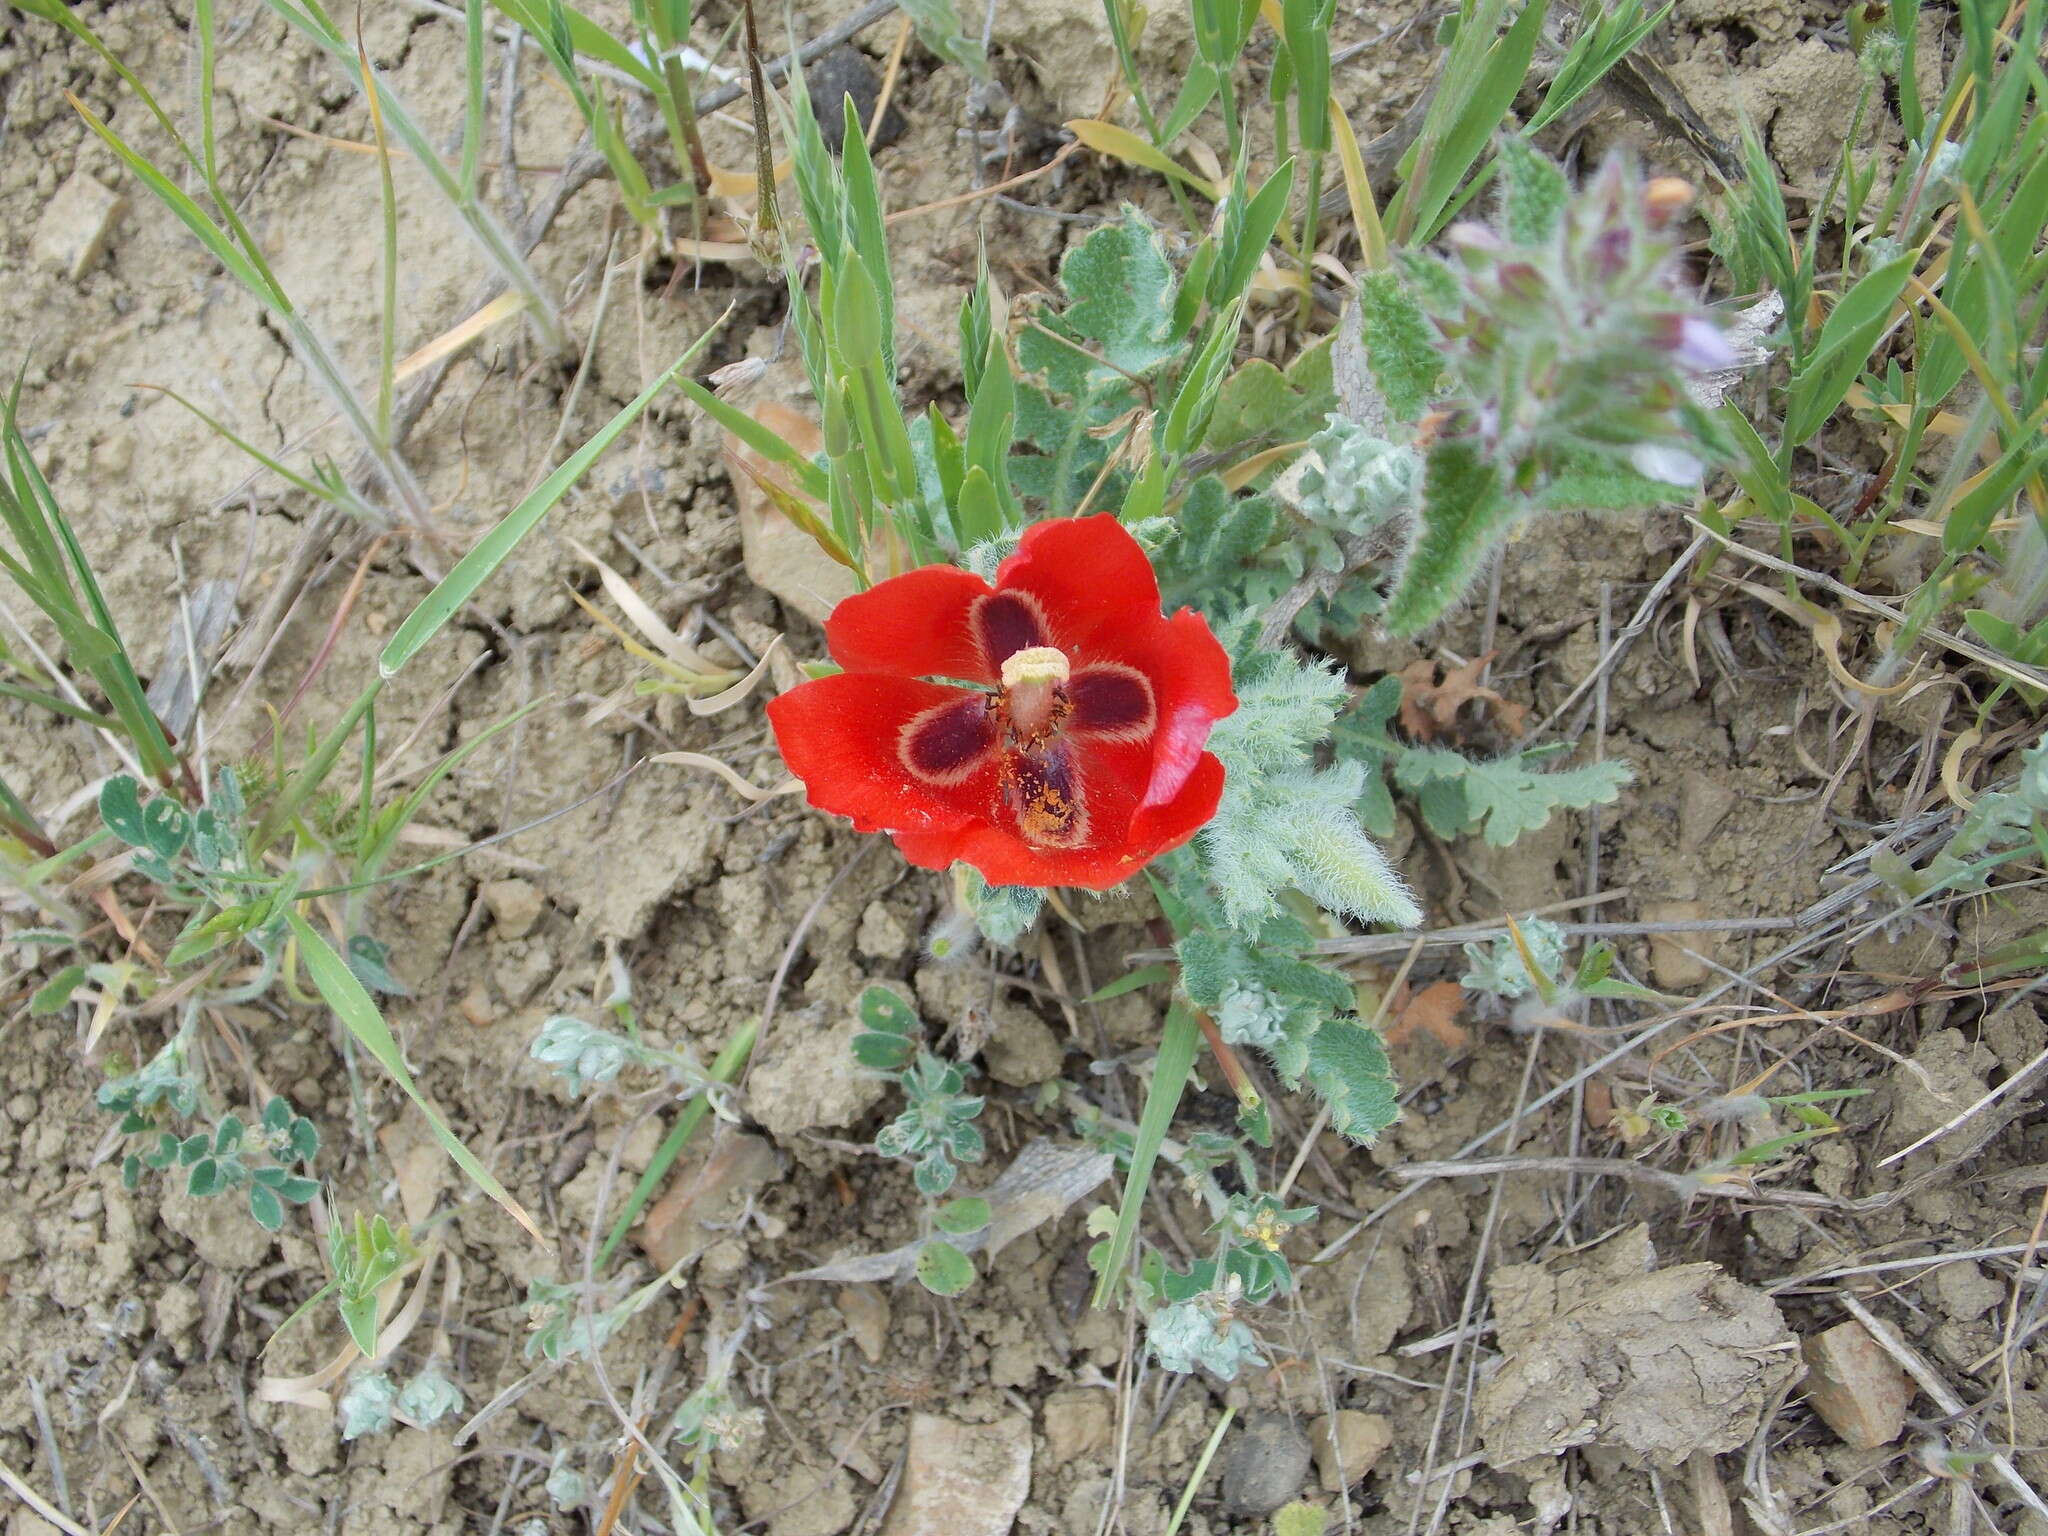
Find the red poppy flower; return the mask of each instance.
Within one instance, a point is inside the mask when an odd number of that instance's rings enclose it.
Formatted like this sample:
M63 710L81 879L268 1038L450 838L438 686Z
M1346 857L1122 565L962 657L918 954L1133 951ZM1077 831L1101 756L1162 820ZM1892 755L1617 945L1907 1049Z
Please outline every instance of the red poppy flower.
M851 818L858 831L889 831L910 863L937 869L964 860L994 885L1109 887L1190 838L1215 812L1224 781L1223 765L1203 748L1214 721L1236 709L1228 658L1201 616L1189 609L1163 617L1156 578L1140 545L1112 514L1034 524L990 584L961 568L929 565L841 601L825 624L828 644L843 673L803 684L767 706L781 753L815 808Z

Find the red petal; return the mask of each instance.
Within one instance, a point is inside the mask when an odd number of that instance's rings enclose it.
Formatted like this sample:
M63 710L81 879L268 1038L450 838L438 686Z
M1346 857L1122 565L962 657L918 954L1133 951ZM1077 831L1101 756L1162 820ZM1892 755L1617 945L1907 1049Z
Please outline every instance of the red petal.
M1055 643L1084 661L1096 659L1095 647L1100 636L1159 615L1160 600L1156 577L1142 548L1113 513L1079 518L1056 519L1034 524L1024 532L1017 550L997 571L996 588L1021 590L1039 598ZM1104 660L1118 655L1113 647L1103 653Z
M1100 738L1109 740L1136 741L1150 738L1158 722L1151 683L1139 669L1119 663L1092 663L1073 672L1065 686L1072 707L1062 726L1066 734L1082 739Z
M1230 660L1204 619L1191 609L1183 609L1172 618L1133 624L1115 638L1109 655L1143 673L1152 683L1158 724L1153 738L1150 771L1140 797L1140 806L1161 806L1178 795L1199 761L1214 721L1233 712L1238 704L1230 683Z
M870 673L846 673L808 682L768 703L767 711L786 765L804 784L810 806L852 819L857 831L944 831L988 816L994 801L995 757L952 784L921 782L907 769L902 753L902 733L919 715L981 696L937 684Z
M993 675L999 675L1003 662L1018 650L1049 645L1047 622L1038 601L1029 594L1021 592L998 592L976 602L970 616L983 661Z
M912 777L933 786L948 787L962 783L985 765L982 760L996 745L997 727L991 695L948 690L954 697L919 713L898 731L898 754Z
M970 623L970 608L991 590L979 577L953 566L927 566L885 580L869 590L843 599L826 620L826 636L833 658L850 673L875 673L906 677L941 676L984 682L995 682L997 674L985 662Z
M1133 844L1151 847L1153 857L1183 845L1215 815L1225 781L1224 766L1215 755L1202 752L1177 793L1166 802L1142 804L1131 820L1130 837Z
M974 866L990 883L1041 887L1062 886L1106 890L1123 882L1156 857L1184 844L1214 815L1224 783L1224 767L1213 755L1202 754L1178 795L1163 805L1140 809L1133 818L1127 840L1075 850L1033 849L1012 833L982 822L940 832L904 832L896 834L897 845L909 863L942 870L957 860Z

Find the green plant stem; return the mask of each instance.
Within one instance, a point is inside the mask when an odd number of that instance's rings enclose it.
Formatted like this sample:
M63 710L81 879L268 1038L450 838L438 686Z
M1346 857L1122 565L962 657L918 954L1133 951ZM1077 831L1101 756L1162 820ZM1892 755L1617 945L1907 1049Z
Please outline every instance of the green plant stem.
M602 1273L630 1228L638 1218L709 1111L708 1097L700 1092L682 1111L638 1180L596 1257L595 1270ZM721 1083L732 1083L750 1055L759 1033L760 1019L753 1019L744 1024L727 1043L711 1065L710 1078Z
M1224 120L1228 163L1233 166L1239 165L1243 149L1243 132L1230 67L1217 68L1220 113ZM1164 145L1161 152L1171 153Z
M398 216L391 158L376 81L358 30L358 47L365 99L370 111L380 173L380 200L382 220L380 330L376 428L378 441L387 446L393 444L393 416L397 351L398 267Z
M305 763L285 783L258 823L249 841L252 855L259 856L293 819L309 797L325 782L345 742L372 708L384 680L375 677Z
M1302 236L1299 257L1302 268L1302 318L1305 325L1310 319L1313 307L1313 259L1315 255L1322 187L1325 170L1325 151L1311 150L1309 154Z
M1207 1441L1187 1481L1163 1536L1177 1536L1224 1436L1234 1419L1236 1411L1235 1405L1227 1405Z
M55 845L48 839L30 808L15 793L4 777L0 777L0 826L40 858L47 859L56 853Z
M1168 1012L1135 1139L1114 1232L1091 1304L1099 1308L1107 1305L1135 1249L1139 1221L1152 1172L1203 1038L1194 1014L1185 1004L1177 1003Z
M1253 1114L1261 1108L1263 1100L1231 1046L1224 1040L1218 1027L1206 1012L1195 1010L1196 1020L1226 1082L1244 1113Z
M82 722L112 734L126 734L120 722L113 718L71 703L53 694L18 685L0 682L0 698L9 698L34 705Z
M1873 86L1867 76L1863 81L1855 102L1841 154L1836 161L1823 198L1811 208L1806 235L1804 259L1808 266L1817 269L1818 243L1821 229L1827 222L1837 194L1852 163L1853 149L1869 104ZM1842 252L1842 273L1846 289L1853 242L1845 237Z
M1160 125L1144 86L1118 0L1103 0L1123 76L1149 140L1162 154L1171 155L1171 147L1162 140ZM1188 229L1199 234L1204 227L1177 181L1169 176L1165 185Z

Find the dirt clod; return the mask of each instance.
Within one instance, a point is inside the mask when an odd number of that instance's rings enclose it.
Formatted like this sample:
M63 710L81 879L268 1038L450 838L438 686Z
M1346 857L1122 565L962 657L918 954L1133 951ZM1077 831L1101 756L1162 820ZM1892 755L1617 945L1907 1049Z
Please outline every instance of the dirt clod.
M1728 1277L1713 1263L1695 1263L1600 1283L1585 1271L1553 1289L1516 1273L1541 1266L1509 1266L1494 1278L1494 1291L1506 1360L1478 1394L1478 1425L1490 1462L1503 1467L1580 1445L1598 1445L1659 1467L1673 1467L1699 1450L1725 1451L1748 1441L1776 1393L1798 1375L1797 1344L1770 1298Z
M843 1287L834 1295L834 1303L856 1345L870 1365L879 1363L885 1350L890 1319L890 1305L885 1295L877 1287L861 1285Z
M1046 1399L1043 1412L1043 1425L1049 1454L1055 1464L1066 1464L1097 1455L1109 1447L1114 1425L1111 1401L1103 1391L1096 1389L1071 1389L1055 1393Z
M539 891L529 882L522 879L510 878L487 882L480 887L479 894L491 913L499 935L508 941L522 938L531 930L543 911L543 900Z
M35 230L33 249L36 260L66 275L73 283L82 279L107 249L115 229L127 207L126 200L83 172L67 177L46 206Z
M804 73L812 110L827 147L834 155L842 151L845 139L844 100L851 98L857 120L864 125L873 121L881 84L867 56L852 45L842 45L807 66ZM896 142L906 132L907 122L892 101L874 132L870 147L880 149Z
M1809 1372L1805 1387L1808 1405L1853 1450L1869 1450L1894 1442L1901 1432L1912 1389L1901 1369L1858 1321L1849 1320L1805 1340L1801 1349Z

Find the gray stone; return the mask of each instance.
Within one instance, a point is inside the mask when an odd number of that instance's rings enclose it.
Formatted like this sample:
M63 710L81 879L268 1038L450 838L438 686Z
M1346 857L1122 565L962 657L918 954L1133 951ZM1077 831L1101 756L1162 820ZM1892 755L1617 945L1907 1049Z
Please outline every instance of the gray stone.
M1278 1414L1257 1414L1248 1419L1227 1452L1223 1470L1222 1493L1226 1508L1239 1515L1264 1517L1300 1493L1310 1468L1313 1450L1307 1437L1291 1419Z

